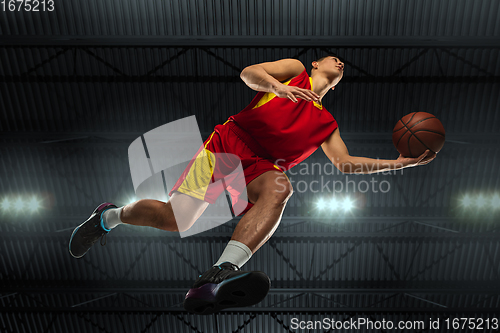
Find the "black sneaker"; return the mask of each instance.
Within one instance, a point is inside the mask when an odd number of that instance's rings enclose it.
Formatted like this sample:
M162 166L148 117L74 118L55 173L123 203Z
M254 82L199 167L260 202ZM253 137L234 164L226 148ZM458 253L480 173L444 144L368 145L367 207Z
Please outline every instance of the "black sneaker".
M76 258L80 258L84 256L87 251L94 245L97 240L107 234L111 230L104 227L102 219L102 213L106 210L112 208L119 208L112 203L103 203L97 207L89 218L83 223L74 229L69 242L69 251L72 256Z
M262 301L268 293L270 286L270 281L268 277L265 273L256 271L249 272L240 270L237 266L229 262L225 262L218 266L214 266L201 275L195 282L193 286L186 295L184 302L184 308L189 312L202 315L212 314L226 308L250 306Z

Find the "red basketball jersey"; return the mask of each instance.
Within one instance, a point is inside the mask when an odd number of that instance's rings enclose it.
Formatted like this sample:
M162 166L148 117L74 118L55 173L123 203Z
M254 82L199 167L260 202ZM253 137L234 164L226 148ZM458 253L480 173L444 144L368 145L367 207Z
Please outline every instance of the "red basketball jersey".
M260 156L269 159L281 168L286 170L303 161L315 151L331 134L338 126L333 116L321 105L315 102L299 99L297 104L286 98L279 98L273 93L259 92L249 105L239 113L229 118L237 124L249 136L243 135L238 136L246 143L251 140L248 145L251 149L257 144L259 149L253 149L257 153L264 151L266 156ZM284 83L285 84L305 89L312 90L312 81L305 69L300 75Z

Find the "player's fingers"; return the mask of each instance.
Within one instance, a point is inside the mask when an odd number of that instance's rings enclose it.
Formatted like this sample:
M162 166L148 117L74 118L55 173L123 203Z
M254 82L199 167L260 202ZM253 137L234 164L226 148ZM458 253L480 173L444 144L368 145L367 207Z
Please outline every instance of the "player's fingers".
M319 95L314 92L315 91L304 89L302 89L303 92L309 96L310 96L311 99L315 100L319 99Z
M289 93L288 92L287 97L295 103L296 103L298 102L294 95L295 94Z
M310 101L317 101L319 99L315 93L309 90L303 90L302 92L308 97Z
M297 90L295 90L291 93L297 98L304 99L304 100L308 100L308 97L303 93Z
M299 91L295 93L295 96L304 100L308 101L312 101L313 99L309 96L306 94L302 92Z
M429 163L437 157L436 153L432 152L424 159L425 164L428 164Z
M429 152L427 155L419 164L424 165L429 163L436 157L436 153L432 152Z
M300 92L308 96L311 100L315 100L319 99L319 95L314 92L311 90L300 88L296 88L295 91Z
M424 160L424 158L428 155L429 151L430 150L426 150L425 152L418 157L418 163L419 163Z

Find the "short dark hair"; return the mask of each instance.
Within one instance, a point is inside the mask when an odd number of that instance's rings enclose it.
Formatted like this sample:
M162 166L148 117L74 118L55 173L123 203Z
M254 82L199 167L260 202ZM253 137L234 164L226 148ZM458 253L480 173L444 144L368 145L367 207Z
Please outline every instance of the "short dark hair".
M344 62L338 55L334 54L330 54L326 55L314 61L319 62L326 58L331 57L335 57L341 61L342 62Z

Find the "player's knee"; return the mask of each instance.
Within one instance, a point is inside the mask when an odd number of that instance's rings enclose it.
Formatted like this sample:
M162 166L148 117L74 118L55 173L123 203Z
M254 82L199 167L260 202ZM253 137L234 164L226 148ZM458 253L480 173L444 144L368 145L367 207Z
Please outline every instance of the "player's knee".
M170 210L169 213L168 223L169 231L178 232L184 232L191 228L197 220L197 216L191 211L186 209L181 209L183 210L176 209L176 215L173 210Z
M191 228L209 204L207 202L193 198L183 194L176 192L165 205L165 216L163 220L163 227L160 229L177 232L184 232Z
M265 200L270 200L274 203L280 205L284 205L293 194L293 188L291 184L283 174L283 177L279 177L276 182L270 193L269 197Z
M293 187L289 181L287 181L286 186L286 191L285 189L283 193L281 198L284 204L285 203L286 203L292 195L293 193Z
M182 217L178 219L175 219L175 230L172 231L180 232L184 232L191 228L191 227L196 221L196 219L192 218L184 218Z

